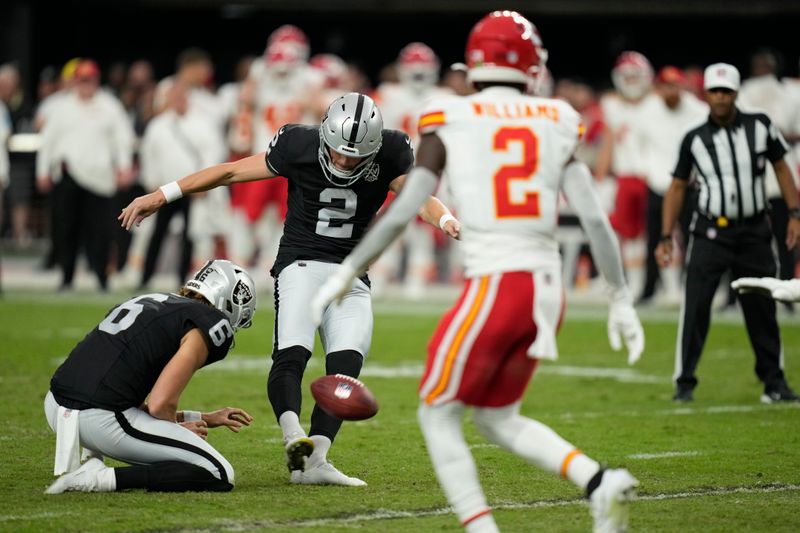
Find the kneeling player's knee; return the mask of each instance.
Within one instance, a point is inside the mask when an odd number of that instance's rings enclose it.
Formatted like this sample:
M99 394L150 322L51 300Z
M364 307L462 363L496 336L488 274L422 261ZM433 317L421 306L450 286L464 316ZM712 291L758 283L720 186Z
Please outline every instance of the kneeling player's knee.
M328 375L337 374L342 374L356 378L359 376L364 360L363 355L357 351L353 350L341 350L343 351L332 352L327 355L326 360L326 372Z

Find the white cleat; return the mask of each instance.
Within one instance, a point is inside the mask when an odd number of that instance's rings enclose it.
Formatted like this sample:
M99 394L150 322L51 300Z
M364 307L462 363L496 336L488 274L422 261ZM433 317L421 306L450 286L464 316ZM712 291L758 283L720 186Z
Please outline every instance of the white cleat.
M640 483L625 469L611 469L604 472L599 486L595 489L590 498L591 513L594 520L593 533L623 533L627 531L628 524L629 504L635 497L635 489Z
M96 458L91 458L75 471L64 474L57 479L46 489L45 494L58 494L69 491L90 492L106 492L101 487L99 474L107 468L103 462Z
M286 443L285 448L287 460L287 465L290 472L299 471L304 471L307 458L313 453L314 447L314 442L306 436L302 436L294 439Z
M291 476L291 483L298 484L322 485L359 486L366 486L367 483L357 478L347 476L334 467L330 462L322 462L316 466L308 468L304 471L296 470L292 471Z

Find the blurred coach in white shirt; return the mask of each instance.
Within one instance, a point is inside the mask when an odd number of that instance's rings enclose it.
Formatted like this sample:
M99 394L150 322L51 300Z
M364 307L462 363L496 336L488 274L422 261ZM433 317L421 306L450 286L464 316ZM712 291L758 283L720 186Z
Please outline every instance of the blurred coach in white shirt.
M83 244L91 268L97 276L101 289L105 290L113 220L111 209L111 199L118 187L130 181L134 133L120 102L110 94L99 90L100 72L96 62L84 58L77 66L74 76L77 84L54 107L42 130L42 144L37 156L37 177L39 189L44 192L53 190L55 235L58 243L57 261L62 270L62 289L71 288L78 251Z
M708 106L682 87L685 83L684 73L675 66L666 66L660 69L656 78L655 92L647 97L640 107L639 116L635 128L640 136L646 162L645 171L648 189L647 230L648 235L645 284L639 299L640 303L650 301L655 294L657 282L661 281L667 300L680 298L680 273L675 265L669 266L661 276L655 260L654 251L662 234L661 217L663 198L672 180L672 173L677 159L681 141L688 130L704 122L708 114Z
M145 131L140 151L142 181L147 191L153 191L181 176L193 173L203 168L222 162L226 154L225 142L216 125L209 117L197 111L189 109L189 92L191 88L185 83L176 79L166 92L166 110L151 121ZM195 216L190 217L190 201L193 209L211 201L207 193L203 198L194 199L187 196L165 206L156 216L155 225L147 251L141 283L141 288L145 287L155 271L161 246L174 216L179 214L183 219L181 257L176 271L179 286L189 273L193 250L193 237L205 238L202 232L192 231L192 225L198 221ZM211 254L207 245L202 245L203 254ZM224 213L209 213L210 217L224 217Z

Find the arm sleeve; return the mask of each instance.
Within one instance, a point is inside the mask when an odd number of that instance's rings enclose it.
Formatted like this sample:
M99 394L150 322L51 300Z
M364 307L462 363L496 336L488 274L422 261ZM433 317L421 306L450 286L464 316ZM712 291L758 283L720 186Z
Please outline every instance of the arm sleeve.
M283 176L286 171L286 163L289 153L289 139L292 135L292 127L282 126L271 140L267 149L266 158L266 163L269 169L277 175Z
M198 328L205 341L209 351L205 366L225 358L232 344L233 336L233 330L230 324L221 312L215 309L208 307L203 304L192 304L186 317L184 323L188 325L185 329ZM227 322L227 327L220 322ZM230 332L229 337L225 332Z
M379 256L394 240L417 214L420 208L435 190L439 178L431 171L423 167L415 167L409 174L401 191L384 214L349 255L345 262L352 266L356 272L363 272L374 258Z
M592 254L603 277L615 292L627 291L618 241L605 213L602 208L593 187L591 174L588 168L584 163L573 161L565 167L562 189L569 203L580 219L581 224L589 239Z

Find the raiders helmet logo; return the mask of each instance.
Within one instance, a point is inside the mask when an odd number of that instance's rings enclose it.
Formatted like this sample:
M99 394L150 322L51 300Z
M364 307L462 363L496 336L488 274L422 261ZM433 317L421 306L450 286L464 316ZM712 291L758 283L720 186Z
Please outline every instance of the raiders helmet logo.
M247 285L240 280L234 288L232 298L233 302L238 305L245 305L253 299L253 295Z

